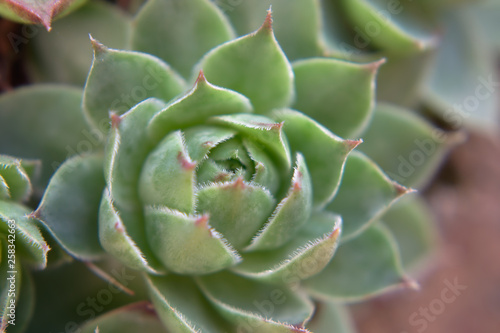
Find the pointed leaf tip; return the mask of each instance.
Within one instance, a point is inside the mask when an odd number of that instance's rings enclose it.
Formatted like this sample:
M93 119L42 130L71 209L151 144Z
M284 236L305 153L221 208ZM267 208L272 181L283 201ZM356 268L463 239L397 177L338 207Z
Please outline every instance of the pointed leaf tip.
M346 148L347 146L348 151L350 151L354 149L364 141L362 139L356 140L351 140L347 139L346 141L345 139Z
M199 227L202 227L207 229L209 228L208 223L209 219L209 215L208 214L204 214L195 220L195 225Z
M406 194L416 192L418 191L412 188L406 187L396 182L393 182L397 195L397 197L400 197Z
M264 22L260 29L258 30L259 32L262 31L272 32L273 30L272 26L273 22L272 13L272 6L270 6L267 12L267 14Z
M368 68L372 73L376 73L382 65L386 63L387 62L386 58L382 58L378 60L370 63L366 64L366 68Z
M95 39L89 34L89 37L95 54L101 54L108 50L106 46L105 46L97 40Z
M207 81L203 71L204 70L200 70L199 74L196 80L195 85L196 86L201 83L206 83Z
M113 129L114 128L117 129L121 122L121 116L114 112L110 112L111 125Z
M179 151L177 157L177 159L182 169L189 171L191 171L195 169L197 165L197 163L193 162L181 151Z

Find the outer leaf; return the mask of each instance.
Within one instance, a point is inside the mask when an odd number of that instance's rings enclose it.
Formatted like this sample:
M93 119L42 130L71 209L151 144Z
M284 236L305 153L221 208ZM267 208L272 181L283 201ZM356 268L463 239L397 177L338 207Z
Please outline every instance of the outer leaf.
M330 132L318 123L301 113L293 110L281 110L273 114L273 118L284 123L284 130L290 140L290 144L294 152L299 152L304 155L311 177L313 188L313 197L315 206L324 206L332 199L336 192L339 185L345 161L348 154L353 149L361 142L358 141L343 140Z
M358 152L354 152L347 159L346 166L340 189L337 195L331 204L326 209L340 214L343 219L343 239L354 237L364 230L384 212L396 199L411 191L392 181L368 158L364 155Z
M210 117L219 115L252 112L252 108L248 99L244 96L233 91L215 86L206 81L205 77L201 71L200 74L192 90L182 97L172 102L152 119L148 126L148 133L154 140L158 141L171 131L202 124Z
M167 329L171 332L188 333L196 333L200 332L207 333L228 333L232 331L220 316L202 294L194 282L190 279L173 274L162 277L158 277L150 276L146 278L152 300L158 315Z
M157 58L146 54L136 52L112 50L92 39L94 50L94 58L85 87L83 101L83 109L88 121L96 128L104 132L108 130L108 115L111 110L122 114L141 101L151 97L157 98L167 102L183 91L184 87L184 82L181 77L172 70L167 65Z
M310 323L306 327L315 333L355 333L355 327L350 316L347 308L340 304L332 302L322 302L317 304L315 314Z
M15 244L18 258L23 258L23 262L27 264L30 263L37 268L40 269L45 267L47 263L47 254L50 249L33 219L26 217L32 212L28 208L13 202L0 201L0 233L5 235L10 234L11 224L8 222L13 220L15 224L14 228L15 232Z
M420 196L414 194L401 199L395 203L381 218L383 224L387 226L396 239L401 255L401 260L405 269L411 272L416 269L420 269L426 261L431 259L429 254L434 253L437 245L437 231L434 222L435 220L425 202Z
M447 148L457 141L458 136L446 134L441 130L434 127L422 118L407 110L380 103L376 109L373 121L367 132L363 135L364 143L359 148L371 158L393 179L403 185L419 188L424 186L442 161Z
M496 128L498 123L498 98L496 94L499 84L499 77L494 66L496 60L492 58L493 53L466 12L455 11L444 16L443 21L447 25L437 56L435 69L431 74L427 91L427 103L442 117L456 127L460 127L465 124L476 127L491 129Z
M341 245L332 261L323 271L305 282L305 286L312 295L320 299L335 300L358 300L367 298L393 287L407 286L411 283L403 274L395 242L388 231L380 225L373 225L358 237Z
M284 284L288 285L293 289L297 287L299 282L318 273L329 263L335 252L340 234L341 223L340 216L325 212L313 214L297 235L297 236L280 248L269 251L264 251L254 252L243 255L243 262L239 265L232 269L236 273L256 280L274 284Z
M321 24L321 15L319 1L315 0L256 0L252 1L239 1L234 2L220 1L215 1L227 15L228 15L239 35L243 35L249 32L258 29L262 21L262 15L271 5L275 22L273 27L278 41L287 56L289 60L315 56L319 56L322 51L319 39Z
M296 77L295 81L297 97L293 107L305 113L326 127L338 136L351 138L355 136L366 127L370 119L375 97L375 76L379 67L384 62L380 61L367 64L357 64L339 60L322 58L316 58L296 62L292 65Z
M88 322L78 330L82 333L107 332L115 332L132 333L141 331L155 333L164 333L165 331L164 327L155 312L152 306L149 302L141 302L137 303L134 303L107 313Z
M34 73L34 79L38 81L66 83L84 86L92 60L92 51L87 42L90 34L110 47L121 49L129 48L128 43L131 27L131 21L129 17L112 4L100 1L91 1L69 15L53 23L54 32L47 32L34 27L33 37L25 47L29 47L30 65L30 74ZM25 39L21 39L16 45L20 47ZM31 33L27 35L22 37L32 37Z
M197 275L212 273L234 265L241 260L239 255L218 232L209 226L209 216L188 216L178 211L161 207L146 209L146 231L151 248L158 258L168 270L181 274Z
M245 250L260 250L277 248L296 235L297 231L307 222L310 216L312 207L312 189L310 175L302 155L297 153L296 164L288 193L278 205L273 214L266 224L252 240L251 245Z
M41 159L43 166L42 182L43 187L52 174L65 159L73 155L87 153L100 149L104 140L102 136L88 130L81 112L81 89L52 85L39 85L19 89L0 96L0 151L5 154L14 155L23 158Z
M249 98L257 113L265 114L274 108L289 106L293 98L293 74L290 64L274 38L271 15L269 12L263 25L255 33L242 37L219 46L208 53L201 61L200 65L209 81L217 85L238 91Z
M190 77L193 66L205 53L214 47L234 38L234 33L227 19L214 4L207 0L185 0L181 1L171 0L153 0L147 2L141 9L135 19L135 26L132 38L132 47L136 50L155 55L170 64L186 78Z
M113 255L125 265L134 269L151 273L157 273L163 271L161 267L153 257L146 246L139 247L136 242L142 240L137 235L137 227L144 228L144 224L140 218L137 218L137 214L131 214L127 211L124 215L128 217L133 216L127 220L132 220L136 227L128 228L113 203L108 190L105 189L99 211L99 238L101 246L109 253ZM145 241L143 241L141 245L144 245ZM134 232L131 235L130 231Z
M138 194L138 183L141 170L146 159L153 146L145 129L149 121L155 113L162 109L166 105L162 102L155 99L147 99L137 105L126 113L121 116L112 115L112 122L114 122L109 134L105 157L105 177L113 199L120 208L129 208L140 209L141 205Z
M396 6L388 0L344 0L343 3L345 9L354 22L356 36L355 41L356 47L363 49L367 47L372 43L383 49L389 50L394 53L408 53L418 51L432 46L435 42L432 37L425 23L426 13L420 4L413 4L409 2Z
M179 130L165 137L149 155L143 166L139 183L139 192L141 200L144 205L160 205L188 213L193 212L195 203L194 193L195 189L195 170L196 164L190 158L187 152L182 134Z
M274 205L274 199L268 191L258 186L244 182L241 177L232 182L220 184L211 184L200 189L197 193L197 200L196 209L199 214L206 214L210 217L211 225L225 237L229 242L233 246L237 249L241 249L249 244L252 238L263 225L265 221L272 212Z
M85 2L85 0L67 0L59 1L43 0L39 1L31 0L8 0L0 4L0 13L7 18L19 22L25 23L42 24L49 32L51 29L51 23L54 18L77 8Z
M307 330L300 328L304 323L308 321L313 311L313 304L301 295L294 293L284 286L278 287L254 282L254 281L233 275L228 271L203 277L198 277L196 281L207 298L215 307L221 315L236 326L236 331L250 330L258 327L258 331L263 333L300 332L307 333Z
M60 167L52 178L36 211L34 216L42 221L59 243L63 247L75 257L83 259L94 259L104 253L98 241L98 230L97 221L100 197L105 184L102 167L102 157L94 155L88 156L79 156L69 159Z

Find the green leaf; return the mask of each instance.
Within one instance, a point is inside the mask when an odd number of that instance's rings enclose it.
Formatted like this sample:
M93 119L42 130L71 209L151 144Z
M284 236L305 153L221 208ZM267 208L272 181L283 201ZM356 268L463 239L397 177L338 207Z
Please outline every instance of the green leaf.
M187 213L193 212L195 203L194 193L195 189L195 169L197 164L191 160L187 152L182 132L177 131L167 135L148 156L143 166L139 182L139 193L141 201L145 205L161 205Z
M154 55L162 59L174 68L186 78L190 77L193 66L205 53L214 47L234 38L234 33L227 19L214 4L207 0L185 0L181 1L169 0L150 0L142 7L135 19L132 40L133 49Z
M311 217L293 239L280 248L269 251L261 251L243 254L243 262L231 270L240 275L246 276L254 280L275 284L284 284L289 285L292 289L297 287L299 282L320 272L329 263L335 252L340 234L341 221L339 216L326 212L314 213Z
M319 299L330 300L347 300L351 301L364 299L375 295L392 288L407 286L411 284L403 274L395 242L386 228L379 225L372 225L359 236L341 245L333 259L323 271L315 276L305 281L304 285L311 294Z
M213 333L230 332L232 331L199 290L197 286L192 279L172 274L163 277L149 276L146 279L150 292L150 296L155 307L155 309L166 328L171 332L188 333Z
M254 163L255 172L252 181L253 183L258 184L269 190L273 195L280 189L281 181L284 175L280 175L279 170L273 162L271 158L259 143L253 141L248 139L243 139L243 143L250 157Z
M166 105L162 102L155 99L146 99L121 116L112 115L112 121L114 123L110 131L106 148L104 172L105 172L105 177L113 199L119 207L132 207L139 210L141 204L139 199L137 187L141 170L146 159L153 146L145 129L149 121L155 113L162 109Z
M315 0L256 0L252 1L235 1L231 2L223 1L215 1L229 17L239 35L244 35L251 31L258 29L262 22L262 14L271 7L272 8L274 20L273 27L277 40L290 60L321 55L322 50L319 38L321 26L321 15L319 2Z
M146 219L146 231L150 247L167 269L179 274L199 275L212 273L234 265L241 260L239 255L216 230L209 225L210 218L206 215L200 216L186 215L181 212L162 207L155 208L151 207L146 209L145 215Z
M100 243L103 248L128 267L142 271L153 273L163 272L163 270L159 264L147 250L149 247L142 246L142 249L136 242L138 240L136 228L145 227L143 221L137 218L137 214L131 214L126 211L124 215L129 218L124 222L120 213L115 207L108 190L105 189L99 211L99 237ZM132 223L124 223L130 220L137 227L127 228ZM129 231L133 232L132 236ZM145 239L142 243L146 243Z
M60 167L52 178L45 192L41 202L33 216L41 220L61 246L74 256L84 260L96 259L103 254L98 238L98 227L97 223L99 206L102 192L105 185L102 164L102 157L97 155L76 156L68 160Z
M198 190L196 197L197 201L196 205L196 209L199 214L208 214L212 226L225 237L234 248L240 249L248 245L252 238L263 225L265 221L270 215L274 207L275 201L271 194L265 189L255 185L244 182L241 177L231 182L219 184L210 184Z
M367 228L374 221L381 216L396 199L410 191L402 186L390 180L371 160L361 153L357 152L353 152L347 159L344 173L340 189L332 203L328 205L327 209L341 215L343 219L343 240L356 236Z
M161 322L155 312L152 306L149 302L144 301L132 304L116 309L85 323L85 324L77 330L82 333L89 333L100 332L104 333L109 332L114 332L131 333L141 331L156 333L164 333L165 330Z
M158 141L162 139L165 135L174 130L203 124L209 117L226 114L245 113L252 112L252 107L246 97L233 91L215 86L207 82L202 72L201 72L192 90L180 98L173 101L153 118L148 126L148 133L154 140Z
M320 302L316 307L315 314L311 321L308 323L306 327L315 333L355 333L355 327L348 310L345 306L334 302Z
M341 2L347 14L352 19L354 28L353 29L356 34L354 39L356 47L363 49L368 47L372 43L378 47L396 53L410 53L422 50L431 47L435 44L435 40L431 34L428 22L428 14L420 3L405 2L404 4L400 3L394 3L389 0L345 0Z
M300 328L304 323L308 321L313 312L314 306L304 295L296 293L284 286L275 286L263 284L225 272L197 278L196 281L205 295L223 317L234 324L239 331L253 329L258 327L259 331L265 333L298 332L307 333L310 331Z
M435 219L423 198L415 194L403 198L394 204L381 218L384 224L390 230L397 242L401 255L401 259L404 269L411 272L423 268L427 262L432 259L431 254L435 253L438 241Z
M375 92L375 77L378 69L382 62L380 61L367 64L358 64L340 60L321 58L315 58L294 62L293 69L295 74L296 98L293 108L301 111L308 115L337 135L342 137L351 138L357 135L368 125L374 104Z
M363 136L364 142L359 149L365 153L386 172L389 177L403 185L418 188L425 186L443 160L445 153L452 144L457 141L457 136L448 134L433 126L421 117L408 110L385 104L378 104L371 125Z
M297 153L296 164L288 193L277 206L270 219L253 239L250 245L244 250L261 250L277 248L285 243L290 239L295 236L298 231L308 220L310 216L312 207L312 189L310 175L302 155Z
M86 0L69 0L57 1L43 0L39 1L33 0L7 0L0 4L0 13L2 16L14 21L23 23L42 24L49 32L51 29L51 23L55 18L75 9L83 4Z
M31 194L32 188L30 180L26 172L22 166L21 160L4 155L0 155L0 174L3 191L7 195L4 197L0 197L0 199L8 199L21 202L27 200Z
M494 53L477 28L468 13L460 11L455 11L445 14L442 20L445 25L444 34L437 54L435 69L431 73L426 91L425 100L430 107L441 117L455 127L467 126L475 128L494 130L498 127L498 97L496 93L499 85L499 76L496 71ZM493 31L486 35L496 35Z
M271 25L272 20L269 13L263 25L256 32L231 41L221 45L210 51L201 61L200 65L209 81L217 85L240 92L249 98L257 113L265 114L274 108L289 106L293 98L293 74L290 64L275 39Z
M47 254L50 249L37 226L35 220L27 216L32 212L26 207L16 203L3 201L0 200L0 234L8 235L12 234L10 230L15 230L16 258L22 258L24 263L28 264L32 264L35 268L40 269L45 268L47 261Z
M195 161L200 162L207 157L211 149L235 136L236 132L232 130L223 128L208 126L195 126L184 131L184 136L188 153L191 158Z
M0 95L0 149L2 153L23 158L40 159L43 166L41 180L41 186L45 186L52 174L64 160L71 156L100 150L105 138L94 131L89 131L85 123L81 110L81 103L82 93L81 89L54 85L35 85L19 89Z
M83 101L84 113L89 123L95 128L103 132L108 131L108 115L110 111L121 114L127 111L139 102L151 97L157 98L167 102L184 90L184 82L181 77L160 60L150 55L138 52L124 51L109 49L92 38L94 50L94 58L85 87Z
M283 125L282 123L277 123L266 117L258 115L246 114L237 114L211 118L209 122L213 124L225 126L235 130L242 134L249 139L264 146L270 152L270 156L287 172L291 167L291 158L287 139L282 129Z
M346 158L350 151L358 145L360 141L343 140L330 132L325 128L305 115L299 112L291 110L279 110L273 114L273 119L284 122L284 130L290 142L290 145L294 152L300 152L305 157L311 177L313 190L313 197L315 206L324 206L332 199L338 188L342 174Z
M88 43L90 34L110 47L127 50L131 27L131 19L116 6L102 1L90 1L73 13L53 23L53 32L47 32L40 29L34 28L33 37L26 45L29 49L29 73L34 75L35 81L54 82L72 84L80 86L84 86L92 61L92 49ZM22 36L27 38L32 37L31 33Z

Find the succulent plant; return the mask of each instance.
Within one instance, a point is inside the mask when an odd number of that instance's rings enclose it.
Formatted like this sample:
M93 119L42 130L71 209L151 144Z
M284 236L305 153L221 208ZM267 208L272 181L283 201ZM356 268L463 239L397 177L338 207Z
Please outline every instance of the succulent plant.
M260 27L254 32L237 38L230 20L216 5L206 0L149 0L135 17L130 29L120 33L119 42L136 51L112 49L93 39L94 59L83 90L60 85L35 85L0 95L0 135L0 152L41 159L44 167L39 188L46 190L34 217L39 218L58 243L72 256L86 262L111 257L130 268L142 272L156 312L169 332L330 332L335 328L344 333L352 330L342 304L360 300L397 287L414 285L402 268L411 269L432 246L430 219L418 198L390 207L397 199L428 181L449 145L449 136L408 110L384 104L375 105L375 77L383 61L357 63L326 57L309 45L319 45L318 1L290 1L289 13L304 19L304 28L285 24L284 7L276 6L278 33L275 39L270 12L262 25L265 9L260 12ZM124 316L132 322L144 317L151 327L158 327L146 305L136 304L86 324L84 329L91 332L97 327L123 327ZM90 4L82 9L106 12L110 7ZM398 183L390 179L369 157L376 159ZM234 25L242 24L235 12L228 13ZM130 22L117 14L112 22ZM366 141L355 151L362 136Z
M29 271L32 268L41 269L46 266L49 247L45 241L34 219L29 216L32 210L24 205L31 195L32 187L30 179L41 165L34 161L25 161L5 155L0 155L0 279L1 283L0 294L0 331L4 332L9 325L9 332L20 332L25 328L33 310L34 293L33 286Z

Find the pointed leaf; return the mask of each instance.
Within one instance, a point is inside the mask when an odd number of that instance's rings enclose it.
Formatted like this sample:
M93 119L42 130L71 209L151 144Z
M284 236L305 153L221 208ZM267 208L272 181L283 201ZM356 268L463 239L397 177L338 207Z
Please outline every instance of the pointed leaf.
M336 136L319 124L305 115L299 112L291 110L279 110L272 115L275 120L284 122L284 130L287 136L290 141L290 145L294 152L299 152L304 155L311 177L313 189L314 203L317 206L323 206L329 202L333 197L338 189L346 158L350 151L360 143L357 141L343 140Z
M282 123L277 123L266 117L248 114L239 114L235 115L231 115L215 117L210 119L210 123L227 126L228 127L234 129L243 134L250 140L252 140L264 145L270 152L270 156L273 157L279 165L287 170L291 167L291 158L287 139L282 129L283 125Z
M187 152L182 134L179 130L170 134L162 141L157 146L148 156L143 166L139 183L139 192L143 205L159 205L189 213L193 212L195 201L194 195L195 179L195 170L196 164L192 161Z
M296 332L306 333L310 331L300 328L311 317L313 310L313 304L301 294L298 294L283 286L275 286L258 283L252 280L237 276L227 272L197 278L196 281L205 295L223 317L234 324L241 331L258 327L259 332L267 333Z
M165 330L161 322L155 312L152 306L149 302L138 302L113 310L85 323L78 331L82 333L89 333L100 332L104 333L109 332L115 332L130 333L142 331L153 333L164 333Z
M292 288L296 288L299 282L320 272L329 263L335 252L340 234L340 229L341 221L339 216L325 212L313 214L294 239L277 249L270 251L261 251L244 254L242 263L231 270L240 275L247 276L254 280L275 284L284 284L288 285Z
M432 259L430 255L434 253L437 246L437 232L435 224L435 219L432 215L425 201L418 194L413 194L403 198L394 204L381 218L385 226L387 226L396 240L401 254L401 260L406 271L412 272L424 266L426 262Z
M357 47L362 49L367 47L372 43L377 46L395 53L409 53L419 51L433 46L435 41L428 26L430 25L426 20L429 16L421 4L408 2L403 5L395 6L388 0L342 0L346 12L353 21L354 30L356 34L355 43Z
M486 42L487 35L495 35L495 32L489 32L484 37L467 12L457 10L446 14L442 19L445 26L444 34L441 38L442 42L437 53L435 69L430 74L425 99L428 105L441 117L455 127L469 126L475 128L494 130L498 129L498 105L499 99L497 93L500 79L496 70L494 53Z
M314 316L307 326L308 329L315 333L355 333L355 327L348 310L345 306L334 302L322 302L317 305Z
M239 35L244 35L251 31L258 29L262 22L262 15L271 5L273 12L274 19L273 26L276 38L290 60L300 58L312 57L321 55L321 48L319 39L321 26L321 15L319 2L315 0L255 0L253 1L242 1L233 3L221 1L217 3L221 8L230 18Z
M332 261L322 272L304 282L305 287L314 296L320 299L333 300L358 300L367 298L380 293L390 288L408 286L409 282L403 275L395 242L386 228L379 225L372 225L367 230L357 237L341 245Z
M44 187L50 177L65 159L74 155L94 152L100 150L105 138L94 131L89 131L81 111L82 90L76 88L54 85L35 85L21 88L0 96L0 152L23 158L41 159L43 167L40 185Z
M386 172L388 176L403 185L420 188L426 185L441 163L447 148L457 141L458 136L450 135L435 127L419 116L407 110L380 103L376 109L371 125L363 136L364 142L359 149L365 153Z
M244 250L261 250L277 248L296 235L297 231L307 222L310 216L312 207L312 189L310 176L303 157L300 153L297 154L296 165L287 196L280 202L271 217L266 224L252 240L251 245Z
M94 50L94 58L85 87L83 101L83 107L86 118L93 127L104 132L108 131L108 115L111 110L121 115L138 103L150 97L154 97L167 102L184 90L184 80L159 59L143 53L109 49L92 38Z
M273 162L271 158L259 143L253 141L248 139L244 139L243 143L247 151L249 156L254 163L255 167L255 172L253 177L252 182L260 185L267 189L272 193L277 193L280 187L280 181L284 176L279 174L279 170Z
M16 203L3 201L0 200L0 233L7 235L11 234L10 230L15 230L14 236L15 236L16 253L26 264L31 263L36 269L41 269L45 267L47 263L47 254L50 249L37 226L35 220L27 217L32 211L26 207Z
M162 207L156 208L146 208L146 231L151 249L165 266L169 270L179 274L199 275L212 273L234 265L241 260L239 255L215 229L211 228L208 216L189 216L177 211Z
M135 269L152 273L157 273L164 270L154 261L151 254L147 255L136 243L129 233L127 228L120 214L116 209L107 189L104 192L99 211L99 239L101 246L105 249L107 253L111 254L128 267ZM134 224L139 224L137 220Z
M289 106L293 98L293 74L290 64L275 39L272 29L272 20L269 13L264 23L256 32L221 45L210 51L202 60L200 65L209 81L217 85L238 91L249 98L257 113L265 114L274 108Z
M209 126L195 126L197 127L190 128L184 131L184 136L186 143L186 147L190 157L195 161L199 162L205 159L210 150L211 149L233 137L237 133L233 130Z
M149 276L145 279L149 288L152 301L159 316L166 328L171 332L188 333L211 333L232 332L229 327L206 299L192 279L172 274L163 277Z
M153 0L147 2L141 9L135 18L132 45L133 49L154 55L164 60L181 73L185 78L189 78L194 64L208 51L214 47L234 38L234 33L227 19L214 4L207 0L184 0L180 2L172 0Z
M89 45L89 34L112 48L127 49L131 30L131 18L113 4L100 1L89 1L75 12L58 20L52 26L54 31L50 32L39 29L33 32L33 38L29 38L29 42L26 46L30 51L25 53L29 56L29 72L37 82L57 82L84 86L92 61L92 49ZM27 30L30 34L23 37L32 37L31 31ZM18 45L24 47L20 41Z
M371 160L361 153L357 152L353 152L347 159L345 170L339 191L332 203L328 205L327 209L341 215L343 219L343 240L354 237L367 228L374 221L381 216L396 199L411 191L390 180Z
M271 194L265 189L258 186L243 181L241 177L232 182L220 184L210 184L198 190L196 197L197 201L196 208L197 212L201 214L206 214L210 217L211 225L225 237L229 242L233 246L237 249L241 249L249 244L252 238L262 226L271 213L274 207L275 201Z
M141 170L146 159L153 146L145 129L149 121L155 113L162 109L166 104L156 99L146 99L121 116L112 115L114 123L110 131L106 147L105 162L104 170L107 184L110 189L112 198L119 207L133 207L138 210L140 204L137 187Z
M375 76L382 61L365 64L357 64L339 60L322 58L299 61L293 64L297 97L293 107L308 115L337 135L346 138L352 138L365 128L370 119L374 103L375 93Z
M150 135L154 140L158 141L171 131L202 124L210 117L219 115L239 113L247 113L252 112L252 107L246 97L233 91L215 86L207 81L201 72L192 90L182 97L173 101L153 118L148 126L148 131Z
M41 0L7 0L0 4L0 14L8 19L23 23L42 24L49 32L51 29L51 24L53 19L65 13L73 10L82 5L86 0L65 0L61 1Z
M60 245L75 257L83 259L94 259L100 256L103 252L98 240L98 229L97 222L100 198L105 185L102 166L102 157L97 155L76 156L68 160L60 167L52 178L43 197L41 202L34 215L38 219L42 221Z

